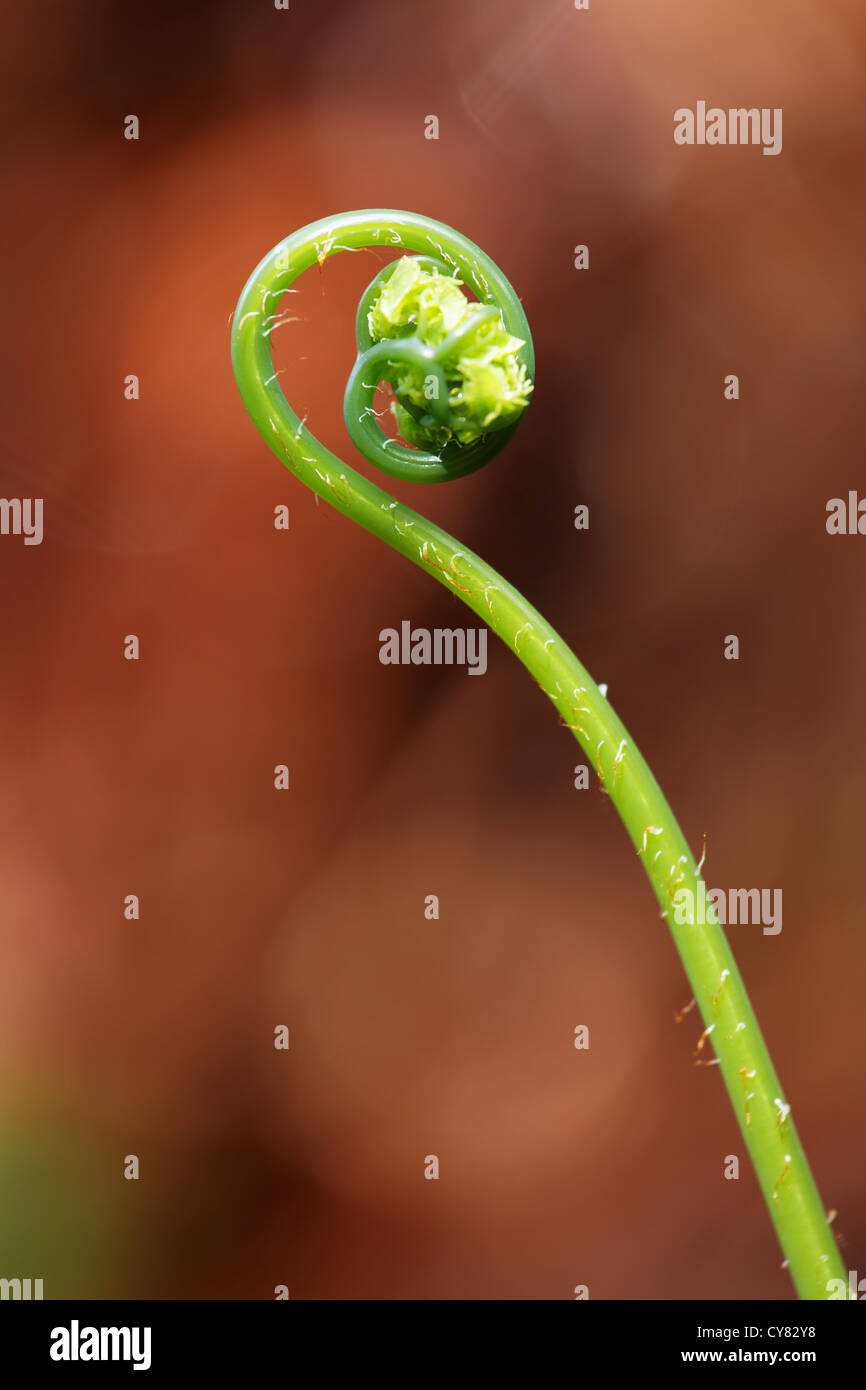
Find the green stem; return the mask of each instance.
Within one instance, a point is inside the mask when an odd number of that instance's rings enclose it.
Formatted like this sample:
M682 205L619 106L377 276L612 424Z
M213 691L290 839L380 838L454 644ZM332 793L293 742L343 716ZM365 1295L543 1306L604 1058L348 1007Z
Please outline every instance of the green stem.
M706 923L677 922L672 908L674 894L685 886L698 893L699 867L651 771L616 713L566 643L507 580L433 523L390 496L323 447L292 410L277 383L271 356L271 332L279 323L280 300L293 281L309 267L340 251L373 245L415 251L452 267L482 302L499 306L506 329L527 343L521 355L531 373L533 361L529 328L514 290L497 266L476 245L445 225L410 213L371 209L323 219L292 234L261 260L241 294L233 324L232 357L238 385L248 412L267 443L287 467L314 492L431 575L464 602L514 651L552 702L596 769L601 783L616 806L645 869L678 950L708 1034L701 1041L701 1060L708 1060L711 1043L798 1294L807 1299L827 1299L828 1281L846 1276L800 1140L724 931L709 907ZM420 459L418 477L434 481L464 472L449 445L438 458L395 446L384 450L398 476L412 476L413 460ZM372 385L356 380L345 407L356 430L372 399ZM473 446L472 468L488 460L515 431L512 425L484 456L485 441Z

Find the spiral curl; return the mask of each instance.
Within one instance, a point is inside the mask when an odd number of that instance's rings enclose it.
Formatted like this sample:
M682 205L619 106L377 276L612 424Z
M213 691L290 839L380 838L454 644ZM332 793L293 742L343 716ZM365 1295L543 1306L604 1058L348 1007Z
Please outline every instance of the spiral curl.
M503 328L521 343L517 356L529 380L534 370L532 339L520 301L505 275L481 249L445 224L406 212L372 209L325 219L298 230L274 248L254 270L239 299L232 330L232 361L242 400L261 435L285 465L316 494L430 574L484 620L527 667L589 758L623 821L649 879L684 966L706 1028L698 1048L712 1034L721 1073L798 1292L803 1298L826 1299L829 1278L844 1278L844 1270L790 1112L724 931L713 916L703 924L673 922L668 909L681 884L697 889L701 872L655 778L612 706L570 648L531 604L498 572L431 521L389 495L322 445L293 411L280 388L271 358L271 335L280 322L279 303L300 273L338 252L383 245L414 252L439 273L458 276L476 296L482 308L500 315ZM358 357L347 385L343 414L352 440L365 458L387 474L411 481L436 482L461 477L493 459L512 438L524 414L468 444L452 437L441 449L410 449L383 435L371 406L378 382L397 362L431 369L441 388L448 387L435 348L415 335L373 342L366 319L371 304L394 266L382 271L362 297L357 324ZM451 433L458 422L442 388L425 431L439 425ZM400 407L418 422L405 395ZM744 1097L743 1076L749 1079L748 1097Z

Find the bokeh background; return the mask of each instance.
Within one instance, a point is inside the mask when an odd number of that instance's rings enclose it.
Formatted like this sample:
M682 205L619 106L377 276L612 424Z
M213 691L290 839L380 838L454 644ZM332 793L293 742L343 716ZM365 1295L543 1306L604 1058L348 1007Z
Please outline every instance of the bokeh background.
M523 296L539 355L534 403L513 445L481 474L443 488L393 487L504 571L570 640L642 746L696 849L706 833L709 884L783 888L783 933L732 927L735 949L850 1268L864 1263L863 930L865 539L826 536L826 500L864 486L864 15L854 0L625 1L576 13L569 0L328 3L86 3L4 8L5 317L0 495L45 498L43 546L2 537L0 1275L45 1278L45 1296L270 1298L285 1283L293 1298L568 1299L579 1282L596 1298L790 1298L792 1290L747 1161L739 1183L722 1179L724 1155L744 1152L717 1070L694 1067L697 1015L673 1022L690 992L637 860L606 798L571 787L579 752L519 663L492 642L488 675L378 664L379 628L467 622L448 593L304 491L265 447L245 415L229 367L229 319L248 272L275 242L301 224L351 207L407 207L455 225L493 255ZM383 255L337 256L305 281L274 347L286 394L327 444L357 464L341 424L355 303ZM672 111L696 103L784 108L784 153L675 147ZM291 766L291 791L273 790L273 765ZM141 661L121 659L125 634L140 636ZM741 660L722 660L725 634L740 635ZM291 1027L291 1052L273 1050L276 1023ZM740 375L741 400L722 399L726 373ZM141 400L123 400L125 374L140 375ZM271 526L278 503L292 509L288 535ZM127 893L141 895L141 921L123 919ZM573 1050L575 1024L591 1027L590 1051ZM590 245L590 271L573 269L575 244ZM440 1156L440 1181L423 1180L425 1154ZM576 504L590 505L591 530L573 530ZM122 138L126 114L140 116L140 141ZM426 894L440 895L440 921L424 920ZM141 1161L139 1182L122 1178L128 1153ZM440 118L439 141L424 140L426 114Z

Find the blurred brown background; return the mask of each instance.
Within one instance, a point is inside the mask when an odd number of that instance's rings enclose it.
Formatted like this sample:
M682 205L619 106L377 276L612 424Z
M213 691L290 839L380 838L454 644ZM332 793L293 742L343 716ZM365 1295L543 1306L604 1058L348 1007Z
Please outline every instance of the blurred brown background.
M248 272L275 242L303 223L352 207L406 207L455 225L493 255L523 296L539 355L535 400L515 443L486 471L444 488L393 487L504 571L570 640L640 743L696 849L707 834L710 884L783 888L783 933L732 927L734 946L826 1202L837 1209L845 1263L863 1274L862 895L866 539L826 536L826 499L865 485L863 461L864 16L853 2L601 4L446 0L434 8L398 4L105 3L4 9L4 32L16 76L6 85L4 414L0 495L45 498L45 543L0 537L2 600L2 1073L0 1275L44 1276L46 1295L270 1298L280 1282L297 1298L567 1298L584 1282L593 1298L788 1298L792 1291L751 1171L726 1183L723 1156L744 1150L717 1071L693 1066L698 1018L672 1022L690 992L640 867L608 802L571 786L579 752L523 669L496 643L483 682L454 669L381 667L378 629L471 622L439 586L303 491L264 446L242 409L229 366L229 317ZM356 300L382 256L338 256L306 284L275 346L285 391L321 439L354 461L340 418ZM675 147L672 111L697 103L784 108L784 152ZM291 1026L291 1052L273 1051L274 1024ZM724 634L740 635L741 661L722 660ZM140 662L121 659L125 634L141 637ZM590 533L572 529L577 502L591 507ZM125 894L140 894L141 921L123 920ZM575 1024L591 1026L590 1052L571 1047ZM291 506L290 533L271 527L276 504ZM125 374L141 376L141 401L123 400ZM291 792L272 789L278 762L291 766ZM590 272L572 269L575 244L590 245ZM722 399L726 373L740 375L741 401ZM440 1156L440 1182L423 1181L425 1154ZM440 895L441 921L424 921L425 894ZM123 1181L127 1153L141 1157L140 1182ZM126 114L140 116L140 141L122 138ZM429 113L440 117L439 141L422 136Z

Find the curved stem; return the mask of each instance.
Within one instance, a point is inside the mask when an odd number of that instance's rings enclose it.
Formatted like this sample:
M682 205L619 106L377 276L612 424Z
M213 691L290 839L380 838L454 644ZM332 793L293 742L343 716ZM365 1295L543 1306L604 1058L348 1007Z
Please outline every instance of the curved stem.
M655 778L618 716L567 644L508 581L443 530L356 472L323 446L293 412L278 385L271 360L270 339L283 293L304 270L337 252L372 245L401 248L436 257L453 267L483 302L499 304L508 330L526 341L525 359L532 368L531 336L519 300L498 267L473 243L440 223L405 212L372 209L325 219L300 230L275 247L253 272L239 300L232 332L232 357L238 385L248 412L266 441L289 470L327 502L433 576L481 618L523 662L590 759L620 815L650 881L681 958L707 1031L698 1047L711 1044L799 1296L815 1300L828 1298L828 1281L847 1277L787 1104L723 929L709 906L705 922L676 921L672 898L683 887L699 895L700 870Z

